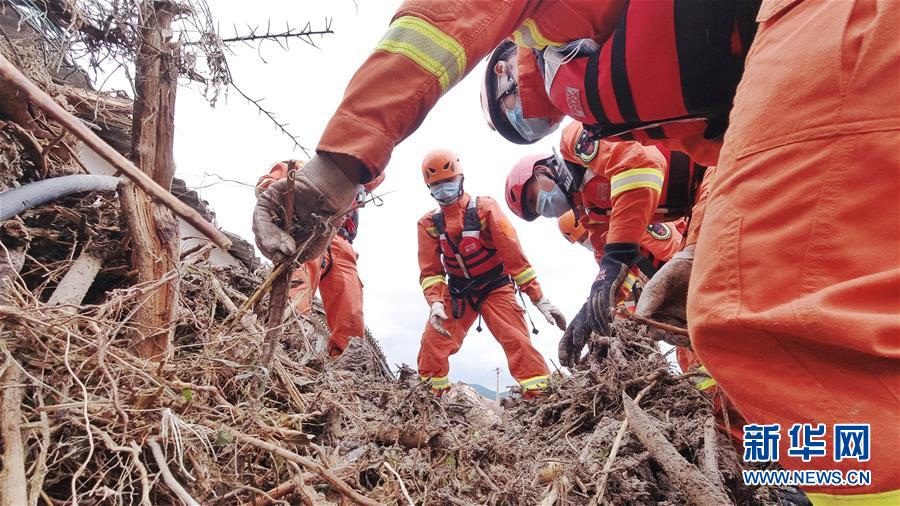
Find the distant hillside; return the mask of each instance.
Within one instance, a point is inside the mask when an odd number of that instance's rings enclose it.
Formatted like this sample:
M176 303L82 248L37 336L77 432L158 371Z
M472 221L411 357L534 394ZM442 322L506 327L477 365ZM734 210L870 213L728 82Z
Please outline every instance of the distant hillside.
M494 390L488 388L478 384L467 384L470 386L479 394L484 397L491 400L495 400L496 399ZM507 390L500 393L500 399L507 398L508 394Z

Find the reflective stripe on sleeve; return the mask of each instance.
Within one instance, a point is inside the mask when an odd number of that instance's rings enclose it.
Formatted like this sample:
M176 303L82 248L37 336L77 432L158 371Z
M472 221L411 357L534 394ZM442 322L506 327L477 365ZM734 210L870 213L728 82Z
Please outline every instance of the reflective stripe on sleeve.
M521 286L526 284L535 279L536 275L535 271L533 267L528 267L513 278L517 286Z
M611 187L610 196L615 197L624 192L640 188L649 188L661 194L664 180L663 171L657 168L638 168L631 169L615 175L611 179Z
M441 275L430 276L425 278L421 281L421 286L423 290L424 290L439 283L446 283L445 277L442 273Z
M422 19L412 16L404 16L395 20L375 49L405 56L433 75L438 79L443 93L458 82L465 73L467 58L463 46L456 40Z
M547 388L549 376L547 375L542 375L523 380L519 382L522 390L525 391Z
M527 18L517 30L513 32L513 36L515 43L519 46L537 49L543 49L549 46L558 46L563 44L551 41L543 36L533 19Z

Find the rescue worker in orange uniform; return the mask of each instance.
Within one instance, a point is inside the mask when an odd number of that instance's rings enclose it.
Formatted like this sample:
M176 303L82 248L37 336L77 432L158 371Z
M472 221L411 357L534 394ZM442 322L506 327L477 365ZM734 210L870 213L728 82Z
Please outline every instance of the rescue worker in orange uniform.
M565 319L562 313L544 297L533 267L528 262L521 248L515 231L494 200L488 197L470 197L463 189L463 169L456 154L448 150L438 149L427 154L423 160L422 171L425 182L440 206L439 210L425 214L418 222L420 282L426 300L430 307L429 319L423 334L418 359L419 376L429 381L435 395L442 395L449 387L449 356L458 351L471 325L480 316L506 353L510 373L518 382L525 398L536 396L547 386L549 371L543 358L531 343L522 309L515 300L515 288L525 293L549 322L565 330Z
M530 221L538 216L557 217L572 208L588 230L600 268L587 302L570 324L559 345L559 357L563 365L573 367L580 357L581 351L592 330L602 334L608 333L611 319L610 308L633 266L647 260L642 258L640 243L645 236L650 220L666 217L692 200L691 185L695 164L685 157L669 152L667 158L658 148L643 146L634 142L585 141L583 125L573 122L564 129L561 141L562 155L533 155L525 157L516 164L508 175L505 194L508 206L518 216ZM680 248L678 243L670 242L663 252L663 258L670 258ZM695 167L698 174L705 168ZM676 172L678 177L667 177Z
M331 358L340 355L347 346L351 337L365 337L365 327L363 313L363 286L359 277L356 263L358 256L352 245L357 233L359 218L357 207L346 218L337 234L321 256L300 264L293 270L289 298L298 314L303 315L311 310L312 300L317 290L320 292L330 333L327 350ZM257 198L272 184L287 177L289 161L275 163L268 173L260 178L256 187ZM383 181L383 175L364 186L360 184L358 206L364 205L365 197ZM302 169L303 161L296 161L298 168Z
M640 249L642 258L636 264L632 266L622 286L616 296L616 307L621 306L634 313L637 295L634 290L640 291L661 266L665 264L672 251L680 247L683 240L682 235L672 223L653 223L647 226L647 233L643 236ZM588 230L581 221L576 220L574 211L570 210L558 218L558 226L561 233L570 243L580 245L597 256ZM601 239L604 245L606 232L604 230Z
M861 504L896 501L900 490L900 461L891 455L900 442L895 420L900 416L900 351L897 346L900 227L896 210L882 207L896 199L900 165L895 147L900 121L897 90L900 54L896 44L899 4L891 0L830 2L807 0L767 0L752 23L755 3L730 1L560 2L405 2L384 37L352 79L340 107L327 126L314 157L296 186L295 216L315 216L331 231L350 207L357 184L382 172L395 145L413 132L441 96L511 33L520 45L563 54L567 43L587 38L601 45L599 53L582 58L584 85L556 87L554 105L571 96L570 116L600 104L594 136L646 134L706 165L720 165L705 219L709 230L699 241L688 307L693 346L721 386L752 423L870 423L876 443L867 462L846 459L828 466L873 470L873 484L860 487L808 487L816 504L845 499ZM306 229L290 237L270 217L277 207L263 204L254 211L255 234L264 254L276 260L291 254L296 243L313 237L303 258L319 255L331 238ZM547 93L537 93L553 73L522 74L521 106L508 111L513 119L556 118L562 109L546 106ZM822 465L785 454L789 438L781 437L780 464L789 469L807 469ZM733 20L708 9L733 9L743 15ZM686 30L683 23L726 21ZM671 15L681 8L697 8L697 15ZM724 153L716 159L726 125ZM526 86L526 74L540 77ZM798 260L785 270L787 256Z

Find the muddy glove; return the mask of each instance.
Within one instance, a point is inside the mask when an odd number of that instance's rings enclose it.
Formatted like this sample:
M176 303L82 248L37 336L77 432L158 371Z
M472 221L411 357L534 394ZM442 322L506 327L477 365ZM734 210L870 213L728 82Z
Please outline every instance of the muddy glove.
M433 302L431 306L429 317L429 322L434 329L441 334L449 337L452 334L445 328L443 324L448 318L447 313L446 315L444 304L441 302Z
M259 197L253 215L252 227L258 247L262 254L276 263L292 257L298 245L306 245L299 258L301 262L319 256L342 224L346 213L350 210L357 192L357 183L350 180L328 154L321 154L315 156L297 172L294 185L294 226L293 236L282 230L284 193L289 183L285 178L272 184Z
M587 317L588 307L586 303L568 325L558 347L558 357L562 366L572 368L578 363L583 349L590 336L592 331Z
M636 308L636 315L683 327L686 323L686 308L688 285L693 263L693 253L696 246L690 245L683 251L676 254L654 275L644 288ZM661 340L676 346L689 346L689 337L650 327L650 336L657 340Z
M600 263L600 270L597 277L592 285L587 304L588 308L588 319L593 330L599 334L604 335L609 335L609 326L612 320L612 310L617 294L625 280L632 265L640 256L639 244L635 243L607 243L604 248L604 254Z
M534 303L535 306L547 320L552 325L556 325L561 330L566 330L566 320L564 314L545 297L542 297L541 299Z

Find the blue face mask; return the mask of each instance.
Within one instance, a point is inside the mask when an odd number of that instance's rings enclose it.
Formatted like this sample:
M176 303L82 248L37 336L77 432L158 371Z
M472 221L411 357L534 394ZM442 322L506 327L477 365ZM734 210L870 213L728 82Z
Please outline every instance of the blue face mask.
M457 201L462 196L462 180L449 181L438 183L430 187L430 191L433 198L438 201L441 205L450 205Z
M558 124L552 124L549 120L542 118L524 118L521 102L517 95L515 108L512 110L504 110L508 120L515 130L525 139L529 141L535 141L544 138L555 130Z
M536 211L542 216L550 218L557 218L571 209L565 194L558 186L554 185L553 191L546 191L541 188L537 196Z

